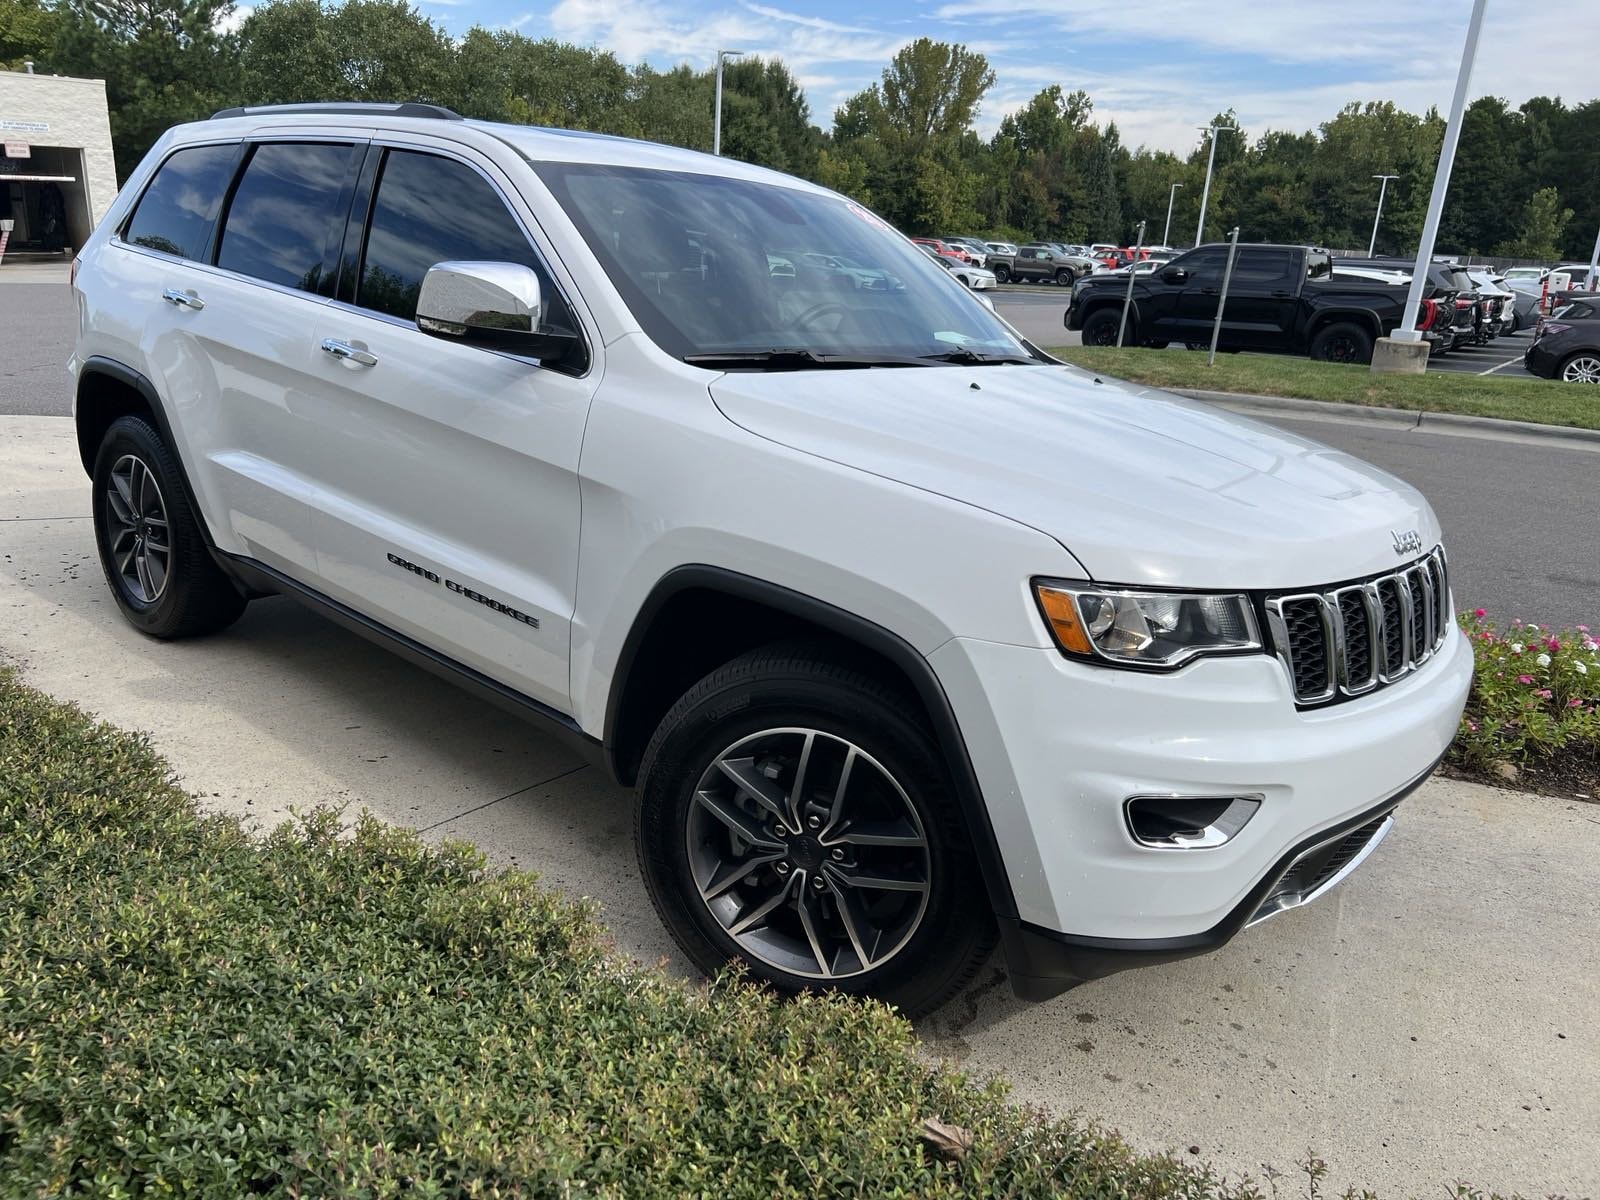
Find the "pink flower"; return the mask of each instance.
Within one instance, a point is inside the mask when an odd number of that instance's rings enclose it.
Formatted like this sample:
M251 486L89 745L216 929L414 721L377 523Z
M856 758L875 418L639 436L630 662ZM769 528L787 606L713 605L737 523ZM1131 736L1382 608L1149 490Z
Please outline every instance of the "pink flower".
M1552 691L1547 688L1536 689L1535 694L1544 699L1548 699L1552 698Z
M1534 682L1534 678L1530 675L1524 674L1517 677L1517 682L1526 685L1530 685Z
M1470 731L1475 733L1479 731L1479 727L1478 723L1469 719L1467 723Z
M1512 622L1513 626L1521 626L1523 622L1522 622L1520 618L1514 618Z
M1551 637L1546 644L1548 650L1552 652L1559 652L1561 648L1559 640L1555 637Z
M1474 617L1481 619L1486 616L1486 610L1482 608L1476 608L1473 613Z
M1583 702L1580 698L1574 698L1569 701L1567 707L1569 709L1581 707Z
M1590 631L1588 626L1579 624L1576 628L1578 632L1585 633L1589 633Z

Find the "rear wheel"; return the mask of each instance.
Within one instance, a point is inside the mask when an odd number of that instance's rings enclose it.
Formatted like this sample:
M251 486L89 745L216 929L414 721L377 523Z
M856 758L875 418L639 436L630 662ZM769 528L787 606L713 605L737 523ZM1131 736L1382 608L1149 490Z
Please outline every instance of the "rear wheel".
M1076 274L1069 268L1064 267L1056 270L1054 277L1055 281L1058 286L1067 287L1073 286L1076 280Z
M1592 351L1583 351L1566 358L1559 369L1559 378L1565 382L1596 384L1600 382L1600 356Z
M1010 282L1011 274L1009 267L1003 263L997 263L994 268L994 272L997 282L1002 284Z
M113 422L104 436L96 459L92 487L93 515L97 545L105 575L125 619L144 632L163 639L211 634L236 621L247 601L214 563L185 492L177 461L154 428L140 417L124 416Z
M908 698L871 675L833 662L821 644L763 647L721 667L685 694L664 718L644 756L636 833L638 855L654 904L683 951L708 974L736 959L781 993L829 989L877 997L914 1016L934 1009L967 984L993 947L994 929L980 876L934 739L909 713Z
M1113 308L1102 308L1089 316L1084 323L1082 333L1082 341L1085 346L1116 346L1119 328L1121 322L1120 313ZM1130 329L1125 332L1125 339L1132 333L1130 317Z
M1332 322L1321 329L1313 336L1309 349L1309 357L1316 360L1340 363L1371 363L1373 344L1370 333L1361 326L1351 322Z

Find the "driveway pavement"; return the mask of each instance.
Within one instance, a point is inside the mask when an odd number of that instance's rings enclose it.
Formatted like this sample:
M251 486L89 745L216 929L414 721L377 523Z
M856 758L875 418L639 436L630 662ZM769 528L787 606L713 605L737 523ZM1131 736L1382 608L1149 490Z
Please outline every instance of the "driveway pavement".
M1103 980L1036 1007L1014 1003L995 963L971 990L921 1025L927 1047L978 1074L1009 1078L1019 1098L1114 1125L1144 1148L1170 1148L1231 1173L1293 1170L1309 1147L1330 1163L1329 1194L1354 1183L1392 1194L1429 1194L1458 1177L1502 1192L1600 1194L1600 965L1594 887L1600 852L1600 807L1435 780L1406 802L1396 833L1350 882L1322 902L1251 931L1216 955ZM293 808L328 802L369 807L385 819L475 841L498 861L530 867L570 893L596 898L620 948L645 960L677 957L647 902L632 856L630 795L517 721L280 599L257 602L234 628L212 639L163 645L141 637L119 619L100 576L87 515L87 491L67 420L0 417L0 654L21 663L28 681L123 726L145 730L208 805L271 824Z

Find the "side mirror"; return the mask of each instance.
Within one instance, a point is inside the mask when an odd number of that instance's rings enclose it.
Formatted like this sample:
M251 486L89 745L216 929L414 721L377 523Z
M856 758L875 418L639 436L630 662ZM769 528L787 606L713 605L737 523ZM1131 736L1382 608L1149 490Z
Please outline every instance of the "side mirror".
M427 271L420 288L416 322L422 332L445 339L451 339L522 354L552 363L570 358L582 345L575 331L545 326L542 292L538 275L526 265L498 262L449 261L436 264Z
M1187 281L1188 273L1184 268L1171 267L1161 271L1161 277L1164 282L1175 284L1181 284Z

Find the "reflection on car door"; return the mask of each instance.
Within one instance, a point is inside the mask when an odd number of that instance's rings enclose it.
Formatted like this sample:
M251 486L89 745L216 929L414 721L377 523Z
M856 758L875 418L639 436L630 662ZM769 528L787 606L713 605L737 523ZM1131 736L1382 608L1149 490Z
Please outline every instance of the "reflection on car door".
M313 347L330 340L360 352L347 358L313 349L320 378L313 422L318 469L330 484L315 530L321 575L333 596L493 679L518 681L532 698L565 712L570 709L567 667L576 582L579 523L578 463L584 425L598 370L580 379L517 356L423 334L413 323L422 277L435 262L468 260L523 263L540 274L548 321L580 329L506 198L512 190L487 161L391 146L372 151L358 195L335 302L309 333ZM367 214L365 236L358 238L361 211Z
M1216 314L1227 252L1221 248L1206 248L1182 257L1172 265L1184 269L1188 274L1174 303L1173 332L1171 339L1188 343L1209 343Z
M1247 349L1283 349L1294 318L1302 281L1295 277L1304 270L1302 255L1287 248L1242 246L1238 250L1228 290L1223 319L1223 336L1229 345Z

